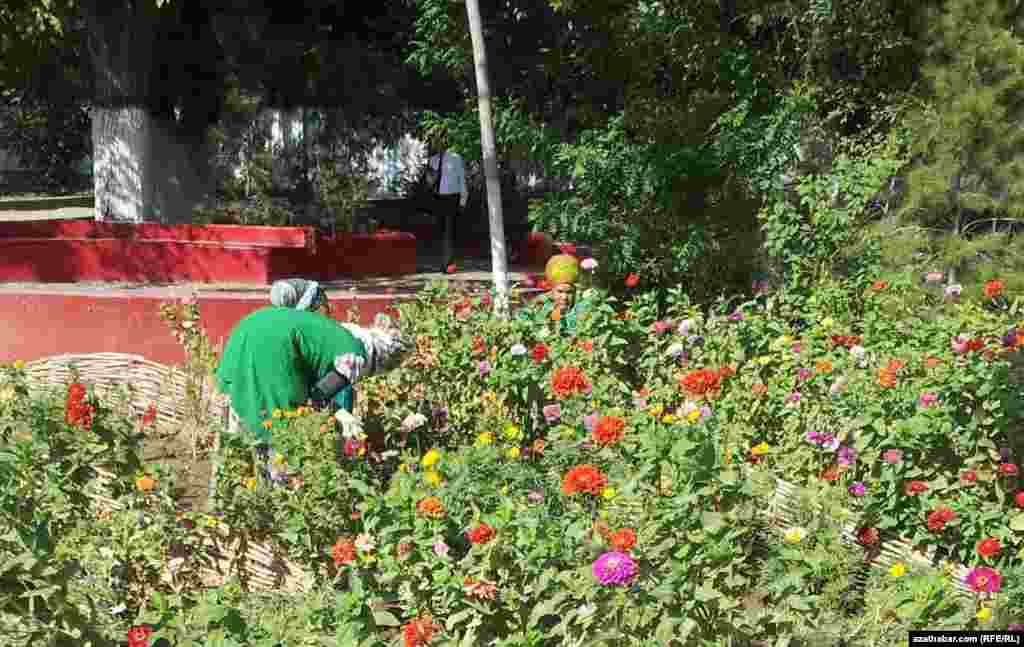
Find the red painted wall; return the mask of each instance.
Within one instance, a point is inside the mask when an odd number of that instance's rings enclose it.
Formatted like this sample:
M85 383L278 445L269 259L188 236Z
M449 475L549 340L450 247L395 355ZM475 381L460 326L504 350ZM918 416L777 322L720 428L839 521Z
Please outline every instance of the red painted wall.
M169 283L192 282L222 282L266 285L280 278L302 275L327 280L343 277L410 274L416 270L416 238L407 233L346 234L335 237L318 237L312 228L286 227L127 225L82 220L0 223L0 281L70 283L81 281L123 281Z
M156 288L133 290L106 289L90 294L82 290L60 290L0 288L0 362L7 363L20 359L27 361L67 353L91 353L110 352L139 354L153 361L171 365L184 361L184 353L166 324L159 317L159 303L185 296L180 289ZM214 344L227 339L236 322L253 311L269 304L269 289L253 293L225 293L198 296L204 328ZM390 308L400 297L389 295L365 295L352 299L349 292L328 293L338 319L343 319L354 303L358 306L362 323L369 323L376 314Z

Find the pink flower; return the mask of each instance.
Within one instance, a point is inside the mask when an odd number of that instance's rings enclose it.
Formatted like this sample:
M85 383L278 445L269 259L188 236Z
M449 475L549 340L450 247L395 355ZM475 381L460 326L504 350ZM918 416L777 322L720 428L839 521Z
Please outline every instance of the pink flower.
M1001 576L993 569L986 567L976 567L969 572L964 579L965 584L976 593L996 593L1000 590L1001 584Z
M882 455L882 459L886 462L893 465L899 464L902 460L903 456L902 450L898 449L890 449L885 451Z
M937 283L941 282L944 278L944 274L941 272L934 271L926 274L925 277L925 281L928 283Z
M655 334L660 335L664 334L671 329L671 324L660 320L653 323L652 328Z
M638 569L636 564L628 554L617 552L607 552L600 556L594 563L592 567L592 572L594 576L602 585L611 586L628 584L637 575Z
M958 335L951 340L951 349L956 354L965 354L968 350L968 339L962 335Z
M561 408L559 404L555 403L556 404L550 404L543 407L542 412L547 422L552 423L556 422L560 419L561 413Z
M932 392L926 391L920 395L918 403L921 408L929 408L938 403L938 396Z
M450 548L445 542L439 540L433 544L433 550L437 556L442 558L447 557L449 552Z

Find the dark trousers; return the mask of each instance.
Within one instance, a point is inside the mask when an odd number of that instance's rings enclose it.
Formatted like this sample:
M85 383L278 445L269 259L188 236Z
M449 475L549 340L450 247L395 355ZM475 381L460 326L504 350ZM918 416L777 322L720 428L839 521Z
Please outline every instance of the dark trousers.
M434 210L439 232L442 238L442 272L455 259L455 222L459 211L460 195L455 193L450 195L436 195L436 205Z

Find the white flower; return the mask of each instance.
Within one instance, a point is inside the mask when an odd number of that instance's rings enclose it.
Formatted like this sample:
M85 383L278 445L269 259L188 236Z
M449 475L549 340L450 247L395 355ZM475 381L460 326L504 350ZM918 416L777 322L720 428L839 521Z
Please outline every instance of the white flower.
M184 329L190 329L194 326L194 322L190 321L184 321L180 326Z
M375 542L369 534L364 533L357 536L354 543L357 550L363 552L371 552L376 546Z
M588 617L596 612L597 608L595 604L585 604L580 606L578 610L578 617L583 618Z
M692 319L685 319L681 321L678 327L678 333L681 335L689 335L691 331L695 329L697 323Z
M677 358L683 354L684 350L683 345L678 343L674 343L666 350L666 355L673 358Z
M112 608L110 613L115 616L119 615L127 610L127 607L124 605L119 605Z
M585 258L581 263L581 268L587 271L592 271L598 267L598 263L595 259L591 258Z
M866 357L867 353L866 349L863 346L856 345L850 348L850 353L858 363L863 362Z
M522 344L517 343L511 347L510 352L513 356L520 356L525 355L528 351L526 347Z
M427 420L426 416L420 413L411 413L403 421L402 428L407 431L412 431L421 427L426 424Z

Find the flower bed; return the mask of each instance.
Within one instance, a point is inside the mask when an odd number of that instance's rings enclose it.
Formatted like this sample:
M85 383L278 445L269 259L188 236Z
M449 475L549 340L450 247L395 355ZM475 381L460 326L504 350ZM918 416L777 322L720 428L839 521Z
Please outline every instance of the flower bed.
M143 579L161 596L128 597L126 618L105 628L113 635L136 624L174 644L215 630L242 642L293 630L310 644L559 644L681 645L718 640L864 645L903 644L908 629L1005 629L1024 616L1020 533L1024 526L1018 461L1022 356L1011 304L996 289L980 304L935 296L913 301L904 285L875 284L860 292L823 289L812 305L797 306L766 294L737 308L701 310L678 292L613 301L596 291L588 294L589 309L572 318L537 299L510 321L494 321L481 300L434 287L399 309L416 345L399 370L361 384L358 405L366 436L339 440L327 415L304 410L270 412L266 423L275 432L268 479L261 478L245 438L225 437L218 521L255 542L272 542L316 581L273 614L265 598L240 597L224 586L217 608L247 619L246 631L210 616L208 594ZM141 492L133 471L121 467L126 508L160 519L168 477L153 473L157 487ZM49 432L87 440L111 418L83 402L60 410L76 412ZM178 567L198 571L199 539L163 523L169 536L155 545L191 541L196 554ZM89 546L88 530L77 529L76 545ZM144 557L128 552L117 559L130 564ZM105 521L90 532L110 534Z

